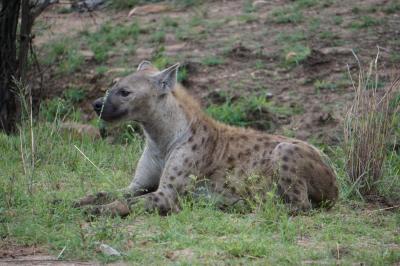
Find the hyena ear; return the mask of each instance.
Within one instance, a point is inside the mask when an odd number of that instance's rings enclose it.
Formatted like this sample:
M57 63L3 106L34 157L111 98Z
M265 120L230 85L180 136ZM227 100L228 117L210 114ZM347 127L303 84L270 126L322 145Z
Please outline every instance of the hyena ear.
M144 70L147 69L154 68L152 64L151 63L151 62L145 60L143 61L138 65L137 70L138 71Z
M179 69L180 64L178 63L174 65L152 76L153 79L155 83L157 89L162 93L166 93L173 90L174 89L177 82L178 67Z

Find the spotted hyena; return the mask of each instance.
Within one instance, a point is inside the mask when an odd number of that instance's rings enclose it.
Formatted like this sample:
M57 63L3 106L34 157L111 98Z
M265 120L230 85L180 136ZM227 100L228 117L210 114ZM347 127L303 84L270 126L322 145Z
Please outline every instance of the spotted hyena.
M156 210L162 214L179 211L179 195L183 195L194 191L199 184L220 199L220 206L230 206L256 194L263 196L274 187L292 212L306 211L315 206L320 206L325 203L331 206L338 197L338 188L334 171L324 162L322 154L316 148L305 142L299 140L277 135L271 135L250 129L230 126L217 122L204 113L198 103L176 82L179 63L162 71L158 70L145 60L139 66L136 72L118 81L109 91L106 97L97 99L93 104L94 110L106 122L131 121L137 122L142 126L146 142L145 148L138 163L134 177L125 194L125 200L113 200L110 193L100 193L88 196L75 203L77 207L93 205L87 209L94 214L128 215L138 202L142 202L146 210Z

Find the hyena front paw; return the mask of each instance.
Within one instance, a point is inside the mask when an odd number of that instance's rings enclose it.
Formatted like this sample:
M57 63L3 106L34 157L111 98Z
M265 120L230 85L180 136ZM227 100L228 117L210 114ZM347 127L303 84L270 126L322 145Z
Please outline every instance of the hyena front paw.
M82 198L77 201L73 202L72 208L78 208L89 205L102 205L112 201L115 198L108 192L99 192L97 193L88 195Z

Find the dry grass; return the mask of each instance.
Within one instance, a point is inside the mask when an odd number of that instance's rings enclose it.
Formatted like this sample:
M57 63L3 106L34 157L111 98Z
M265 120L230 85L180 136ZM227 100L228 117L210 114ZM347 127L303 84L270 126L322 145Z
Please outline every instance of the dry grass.
M345 119L344 130L344 148L347 158L347 172L354 191L361 195L376 194L376 185L383 175L384 164L390 147L389 141L395 126L396 115L399 110L399 104L392 104L399 92L400 88L400 77L398 77L384 87L379 89L378 63L379 51L376 59L370 63L369 67L366 71L360 68L357 86L353 81L353 86L355 90L354 99Z

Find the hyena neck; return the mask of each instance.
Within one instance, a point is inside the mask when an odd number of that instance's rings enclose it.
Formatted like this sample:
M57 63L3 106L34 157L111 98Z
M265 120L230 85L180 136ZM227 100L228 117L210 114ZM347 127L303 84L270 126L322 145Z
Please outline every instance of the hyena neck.
M146 138L147 145L157 150L163 154L167 154L174 146L174 144L178 143L180 139L184 139L190 132L191 121L187 114L183 111L175 97L171 95L167 95L164 104L156 109L148 120L142 124Z

